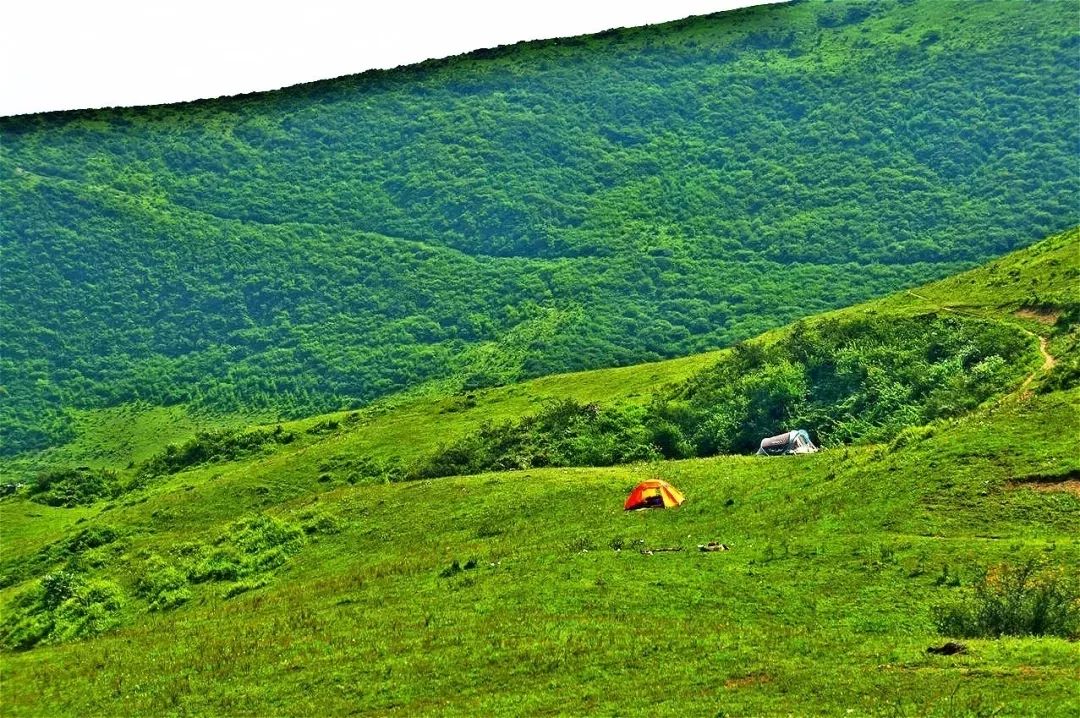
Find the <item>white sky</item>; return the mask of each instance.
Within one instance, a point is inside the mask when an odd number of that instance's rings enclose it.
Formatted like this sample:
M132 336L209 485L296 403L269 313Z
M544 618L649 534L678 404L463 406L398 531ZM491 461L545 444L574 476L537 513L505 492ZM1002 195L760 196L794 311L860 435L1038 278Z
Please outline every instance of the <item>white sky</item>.
M0 33L0 116L52 110L163 103L270 89L377 68L387 68L523 40L568 36L612 28L649 24L777 0L533 0L526 2L483 0L280 1L268 0L10 0L3 9Z

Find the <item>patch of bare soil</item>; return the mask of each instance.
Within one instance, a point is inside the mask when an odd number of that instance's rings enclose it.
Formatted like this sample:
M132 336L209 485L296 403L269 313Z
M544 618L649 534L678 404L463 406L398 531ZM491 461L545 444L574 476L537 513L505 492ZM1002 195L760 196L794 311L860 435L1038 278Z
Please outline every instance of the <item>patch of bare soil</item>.
M1060 475L1036 475L1014 479L1009 482L1009 487L1014 489L1025 488L1041 492L1064 492L1080 497L1080 471L1071 471Z
M1042 492L1063 492L1070 493L1080 498L1080 480L1071 480L1057 483L1029 483L1023 485L1030 489Z
M753 686L768 683L772 680L771 676L763 673L757 673L726 680L724 684L725 688L739 688Z
M1015 311L1015 316L1021 318L1035 321L1047 325L1052 325L1056 323L1061 313L1056 311L1027 308Z

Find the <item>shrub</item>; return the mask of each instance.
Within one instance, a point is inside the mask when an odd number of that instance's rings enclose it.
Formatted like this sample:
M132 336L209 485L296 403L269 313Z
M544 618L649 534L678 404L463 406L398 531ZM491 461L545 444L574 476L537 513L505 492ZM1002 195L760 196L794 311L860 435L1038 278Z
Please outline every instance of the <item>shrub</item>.
M78 588L76 594L61 604L54 613L55 625L48 641L62 641L98 634L120 624L120 613L124 606L124 598L122 590L115 583L105 580L91 579Z
M240 594L265 586L270 582L266 577L254 579L246 579L230 585L222 594L222 598L228 599Z
M196 565L188 574L192 582L218 581L230 581L235 580L239 577L242 570L243 560L233 546L226 546L213 551Z
M302 528L305 534L322 534L327 535L340 533L345 528L345 522L340 518L331 514L325 513L312 513L302 517L304 521Z
M3 629L3 645L8 648L16 650L26 650L44 641L53 628L53 623L51 613L43 612L20 613L14 606L9 615L9 619L13 617L17 620L6 620Z
M140 476L149 477L175 473L194 466L207 463L233 460L256 453L273 444L288 444L295 440L295 434L283 430L280 426L273 430L256 430L245 432L232 429L199 432L194 438L182 444L171 444L147 461L140 470Z
M36 502L51 506L68 507L91 504L99 500L116 498L125 490L116 473L107 469L91 469L87 467L77 467L51 470L40 472L30 486L30 499Z
M646 409L633 406L604 408L596 404L581 404L569 398L549 403L537 414L514 423L486 424L477 432L452 444L443 446L433 455L410 470L409 479L476 473L488 470L509 470L551 466L589 465L600 466L660 458L661 454L654 442L656 432L644 423Z
M50 566L64 562L70 567L80 565L85 554L94 549L114 543L120 538L120 533L114 528L107 526L93 526L83 529L71 537L54 542L44 547L32 555L4 560L0 566L0 588L10 586L34 576L43 574Z
M74 596L79 584L79 578L74 574L67 571L59 571L42 577L40 584L40 601L43 606L50 609L54 609L69 599Z
M397 459L382 461L363 455L348 454L334 456L320 463L318 468L321 473L318 480L322 482L330 482L336 477L343 477L348 484L367 483L389 483L401 479L401 469Z
M277 548L288 549L290 553L302 543L304 535L302 530L290 522L264 515L260 515L253 518L239 521L232 524L224 538L247 554L258 554Z
M593 551L597 549L595 542L590 537L582 535L575 538L567 544L567 550L572 553L579 553Z
M1080 583L1075 574L1067 574L1063 569L1040 566L1035 560L1019 566L1004 564L983 572L960 600L934 607L933 618L937 629L944 635L965 637L1038 636L1054 636L1074 638L1080 635Z
M82 554L91 549L97 548L115 542L121 536L117 530L107 525L89 527L80 531L72 537L57 544L55 553L71 556Z
M1007 389L1017 377L1031 343L1021 334L990 322L932 314L918 317L863 317L798 323L776 341L737 344L716 363L677 386L661 391L648 406L581 404L569 398L551 402L538 413L514 423L486 424L478 431L440 449L411 469L410 479L549 466L587 465L599 466L655 459L753 452L762 438L796 426L811 427L819 444L896 439L896 447L930 436L931 428L896 436L909 427L956 415Z
M191 594L187 576L180 570L156 555L152 555L143 566L143 573L137 578L135 586L136 594L145 599L151 611L165 610L177 607L191 598Z
M477 568L478 562L476 558L471 558L462 565L458 560L453 560L451 564L440 571L439 576L443 578L450 578L464 571L468 571Z
M338 430L340 427L340 423L336 420L332 419L328 419L317 423L307 428L305 433L318 435L332 432Z
M58 642L97 634L118 625L125 603L122 590L113 582L97 579L87 580L80 575L67 571L59 571L44 576L33 589L13 601L0 627L0 642L9 649L24 650L40 643Z
M270 571L284 564L305 542L305 531L291 522L263 515L235 522L214 543L212 548L199 551L199 557L189 572L190 579L195 582L212 581L234 581Z

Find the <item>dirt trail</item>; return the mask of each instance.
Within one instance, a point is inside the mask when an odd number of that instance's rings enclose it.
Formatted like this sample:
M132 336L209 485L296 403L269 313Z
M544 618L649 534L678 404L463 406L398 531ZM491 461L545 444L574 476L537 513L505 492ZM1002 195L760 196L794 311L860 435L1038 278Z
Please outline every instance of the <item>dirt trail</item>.
M1027 376L1015 393L1023 399L1029 396L1028 389L1039 374L1047 372L1056 365L1057 359L1048 351L1049 339L1022 327L1016 327L1029 336L1038 338L1038 348L1044 362L1041 367ZM979 318L986 318L977 314L939 305L930 298L912 291L908 290L907 294L914 297L932 304L938 309L942 311L967 315ZM1035 317L1021 314L1025 318L1033 318Z
M1047 371L1054 367L1057 363L1057 359L1050 354L1048 350L1048 338L1041 336L1039 338L1039 350L1043 357L1044 361L1042 368L1043 371Z
M1056 358L1051 355L1048 350L1048 339L1043 336L1039 336L1039 351L1043 358L1043 363L1041 367L1027 376L1019 388L1017 392L1022 398L1026 398L1029 394L1028 389L1031 384L1039 374L1047 372L1055 366L1057 362Z

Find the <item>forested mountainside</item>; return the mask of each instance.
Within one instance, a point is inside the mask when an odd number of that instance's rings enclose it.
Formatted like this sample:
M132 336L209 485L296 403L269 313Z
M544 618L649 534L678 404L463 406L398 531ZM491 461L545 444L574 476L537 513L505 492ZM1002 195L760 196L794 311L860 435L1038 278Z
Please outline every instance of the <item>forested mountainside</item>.
M220 412L259 409L287 415L351 406L431 380L476 387L554 371L637 362L722 346L796 318L942 275L1075 224L1078 55L1075 3L884 1L861 3L801 3L757 8L586 37L524 44L262 94L160 107L73 112L0 119L0 238L3 248L0 433L6 454L56 443L71 435L69 409L140 401Z

